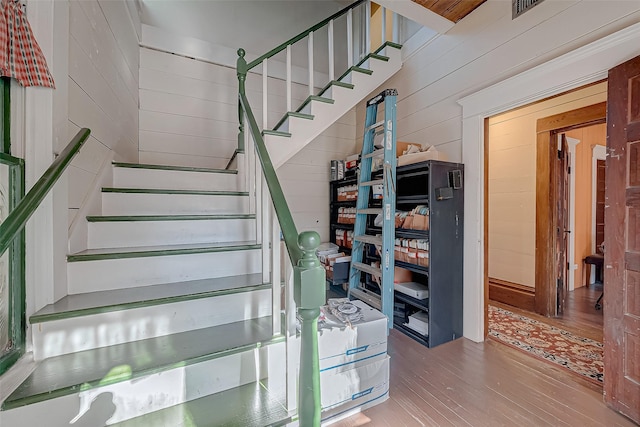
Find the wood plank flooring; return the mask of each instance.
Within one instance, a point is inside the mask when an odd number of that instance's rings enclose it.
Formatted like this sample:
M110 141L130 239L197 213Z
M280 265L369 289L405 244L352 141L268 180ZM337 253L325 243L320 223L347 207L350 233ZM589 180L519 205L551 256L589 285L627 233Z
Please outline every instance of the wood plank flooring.
M390 397L388 401L334 424L339 427L374 426L544 426L635 426L633 422L611 410L603 402L602 387L553 365L531 357L524 353L491 340L476 344L463 338L431 349L425 347L393 329L389 336L388 351L391 357ZM602 342L603 310L595 310L594 305L602 290L601 283L585 288L579 288L569 294L565 314L562 318L550 319L499 303L491 304L549 323L578 335Z
M391 357L390 397L388 401L334 424L339 427L368 426L513 426L634 426L634 423L610 409L603 403L602 388L558 368L491 340L481 343L475 343L463 338L429 349L393 329L389 336L389 353Z

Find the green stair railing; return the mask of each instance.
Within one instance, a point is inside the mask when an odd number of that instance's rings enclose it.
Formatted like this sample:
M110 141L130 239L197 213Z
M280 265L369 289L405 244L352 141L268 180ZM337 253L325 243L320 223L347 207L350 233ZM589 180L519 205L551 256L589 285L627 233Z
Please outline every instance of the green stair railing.
M11 349L0 357L0 373L9 368L24 352L25 334L24 271L24 229L28 221L35 212L88 138L91 130L83 128L75 136L58 156L23 198L23 189L24 181L24 162L7 154L0 155L0 164L10 165L9 185L12 193L9 202L10 213L0 225L0 257L4 254L11 247L10 273L10 281L20 281L19 286L10 286L10 331Z
M293 276L293 297L301 323L301 345L298 387L298 418L302 427L319 426L321 418L320 383L317 332L317 322L320 312L320 306L326 302L325 287L325 272L314 252L320 243L320 236L315 232L298 233L291 213L268 152L262 132L267 130L268 94L267 88L269 75L268 70L269 59L285 51L286 111L291 112L291 93L292 79L291 46L307 38L309 102L315 94L313 57L314 53L313 35L317 31L326 27L328 36L329 68L328 72L329 84L335 82L334 41L334 21L346 15L347 37L347 71L353 68L355 62L370 52L370 31L371 1L358 0L350 5L250 62L246 62L244 49L238 49L237 74L239 84L238 107L239 124L238 147L234 154L245 153L245 139L251 137L273 205L291 263L294 267ZM262 64L262 129L258 124L247 97L246 88L247 74ZM354 37L354 10L361 6L363 20L358 30L358 37ZM385 43L387 31L385 10L381 7L381 45ZM394 13L394 40L397 35L397 17ZM354 56L354 45L358 51Z

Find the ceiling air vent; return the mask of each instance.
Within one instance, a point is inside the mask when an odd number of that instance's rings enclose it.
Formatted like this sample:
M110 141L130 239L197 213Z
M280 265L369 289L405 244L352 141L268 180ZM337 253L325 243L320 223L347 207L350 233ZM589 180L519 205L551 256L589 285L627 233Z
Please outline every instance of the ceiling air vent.
M545 0L512 0L512 20L544 1Z

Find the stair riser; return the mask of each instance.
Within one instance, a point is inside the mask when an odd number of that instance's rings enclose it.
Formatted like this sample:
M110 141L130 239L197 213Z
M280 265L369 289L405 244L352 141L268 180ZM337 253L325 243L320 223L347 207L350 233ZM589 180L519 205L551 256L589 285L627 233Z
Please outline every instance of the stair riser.
M313 100L305 106L300 112L305 114L316 115L321 115L326 114L331 111L333 104Z
M114 167L114 187L133 188L168 189L183 189L217 191L239 191L241 182L239 174L213 173L203 172L163 170L136 168Z
M278 372L269 372L269 367L283 365L285 358L284 343L276 343L257 350L251 350L157 373L110 385L99 387L62 397L24 406L0 413L0 425L13 426L47 427L73 425L70 421L78 418L77 425L86 426L103 426L107 420L112 424L163 409L178 404L247 384L268 376L282 375L283 369L278 368Z
M35 360L86 350L172 334L271 315L272 306L270 289L253 291L180 302L103 313L37 323L33 325L33 352Z
M204 195L164 194L111 193L102 193L102 215L161 215L186 214L245 213L249 213L249 200L248 196Z
M95 249L102 248L148 246L194 243L206 243L240 241L248 241L256 238L256 226L255 219L233 219L229 220L173 220L167 221L89 222L89 232L88 247Z
M257 273L261 271L261 251L256 249L225 252L174 255L88 261L67 262L68 280L68 293L73 294L115 289L120 289L181 281Z

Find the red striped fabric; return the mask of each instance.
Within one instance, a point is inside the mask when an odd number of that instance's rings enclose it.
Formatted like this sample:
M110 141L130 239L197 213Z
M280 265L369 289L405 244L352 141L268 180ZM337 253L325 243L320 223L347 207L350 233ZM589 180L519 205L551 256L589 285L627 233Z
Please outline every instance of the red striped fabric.
M39 86L55 88L54 81L48 69L45 58L37 42L34 37L30 26L19 2L12 0L1 0L0 7L0 75L15 78L23 86Z

